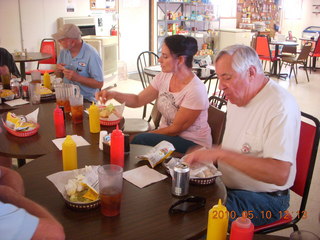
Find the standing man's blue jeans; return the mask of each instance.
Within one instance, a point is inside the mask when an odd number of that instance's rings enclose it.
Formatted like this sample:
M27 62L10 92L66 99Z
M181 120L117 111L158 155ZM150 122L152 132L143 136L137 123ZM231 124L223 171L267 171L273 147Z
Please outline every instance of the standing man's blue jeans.
M191 147L196 146L197 146L197 144L191 141L190 141L178 136L170 136L162 134L150 133L143 133L136 135L133 139L131 143L134 144L146 145L150 146L154 146L161 142L161 141L165 140L173 144L177 152L184 153Z

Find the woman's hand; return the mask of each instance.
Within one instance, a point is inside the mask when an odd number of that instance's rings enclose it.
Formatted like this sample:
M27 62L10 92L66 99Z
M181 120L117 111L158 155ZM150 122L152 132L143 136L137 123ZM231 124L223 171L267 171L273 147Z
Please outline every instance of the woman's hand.
M106 89L95 93L95 98L103 104L105 104L108 100L113 99L116 93L116 92L113 91L109 91Z

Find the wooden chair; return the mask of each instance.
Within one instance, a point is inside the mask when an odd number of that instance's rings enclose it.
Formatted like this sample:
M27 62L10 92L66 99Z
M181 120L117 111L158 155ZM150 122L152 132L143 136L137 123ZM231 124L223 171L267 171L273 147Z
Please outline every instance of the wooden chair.
M212 105L209 105L208 112L208 123L211 129L212 140L212 144L216 145L220 145L222 141L225 128L226 120L226 112L223 111L216 107ZM212 98L210 99L217 98L213 96L208 99ZM222 100L223 102L226 100Z
M284 57L281 59L280 70L280 72L283 64L283 63L287 63L291 66L289 75L289 79L293 70L296 82L297 83L298 83L297 78L297 66L298 64L302 64L304 67L308 81L308 82L310 81L309 78L307 70L307 62L309 54L311 50L312 44L309 42L307 42L302 48L300 54L297 56L290 56Z
M306 216L306 211L305 211L309 193L314 168L316 160L319 142L320 134L320 123L318 119L308 114L301 112L302 117L306 119L309 122L301 121L300 137L297 155L296 159L297 171L295 180L294 184L290 189L301 197L300 206L299 211L294 211L295 215L294 219L289 212L283 215L283 217L279 220L270 224L255 227L255 233L269 233L292 227L294 231L297 231L298 229L297 223Z
M42 76L45 72L48 72L50 74L54 73L55 69L49 68L51 69L42 69L42 67L46 65L51 67L51 66L56 64L57 62L57 45L55 40L51 38L46 38L41 41L40 52L43 53L48 53L52 55L52 57L51 58L39 61L38 62L37 66L37 70L41 72ZM30 75L31 73L31 71L26 71L26 75Z

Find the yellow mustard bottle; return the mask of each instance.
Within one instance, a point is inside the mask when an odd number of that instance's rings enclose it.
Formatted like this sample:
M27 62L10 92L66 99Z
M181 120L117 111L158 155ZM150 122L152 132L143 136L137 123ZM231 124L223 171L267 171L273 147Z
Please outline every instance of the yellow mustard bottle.
M228 225L229 215L226 207L221 203L221 199L219 199L218 204L213 206L209 211L208 217L207 236L206 240L225 240L227 236Z
M76 143L75 143L70 135L67 135L66 139L65 140L62 145L62 149L63 165L63 169L64 171L73 170L78 168L77 161L77 150Z
M48 72L45 72L43 76L43 85L47 88L51 90L51 81L50 76Z
M89 112L89 122L90 132L92 133L96 133L100 132L100 112L98 106L94 104L94 102L93 101L88 110Z

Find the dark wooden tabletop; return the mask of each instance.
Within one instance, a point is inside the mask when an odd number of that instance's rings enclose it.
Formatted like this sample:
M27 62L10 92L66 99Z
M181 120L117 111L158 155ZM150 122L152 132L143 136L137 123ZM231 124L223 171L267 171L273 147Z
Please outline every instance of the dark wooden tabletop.
M50 58L52 55L47 53L35 52L27 52L27 55L22 55L18 56L14 54L12 54L14 62L29 62L42 60Z
M206 231L208 211L213 205L217 203L219 198L226 199L226 189L220 178L217 178L216 183L206 186L190 185L189 194L206 198L206 203L205 208L186 214L181 214L169 215L168 210L171 205L179 199L171 195L171 177L141 189L130 183L124 180L123 194L120 215L116 217L106 217L101 214L100 209L96 209L85 212L78 211L67 208L61 195L55 187L46 177L51 174L62 170L62 166L61 151L56 151L38 158L18 169L24 180L26 189L26 196L47 208L63 225L66 233L66 239L115 239L119 240L132 239L189 239L193 238L197 239L198 234L204 234ZM86 165L101 165L109 162L109 158L104 153L93 146L78 147L78 167L80 168ZM150 150L151 147L140 145L131 145L131 150L125 159L125 170L132 169L147 164L147 161L139 161L135 156L146 153ZM156 170L166 175L165 169L161 165L157 165Z
M55 137L55 130L53 116L53 111L56 106L56 102L45 102L38 105L32 105L30 104L22 105L18 108L11 111L19 115L25 115L39 108L38 121L40 125L38 133L29 137L18 137L11 134L4 129L2 121L0 121L0 131L1 129L0 138L0 155L21 159L31 158L32 159L54 151L59 151L52 141ZM69 135L77 135L81 136L93 145L98 145L99 141L99 133L92 134L89 130L89 118L87 113L83 113L83 123L79 124L72 124L71 118L70 114L66 114L66 133ZM101 126L101 130L106 130L109 132L116 128L113 126ZM124 125L124 119L120 123L120 129ZM90 103L85 102L85 108L89 107ZM0 116L5 119L7 113L4 113Z

